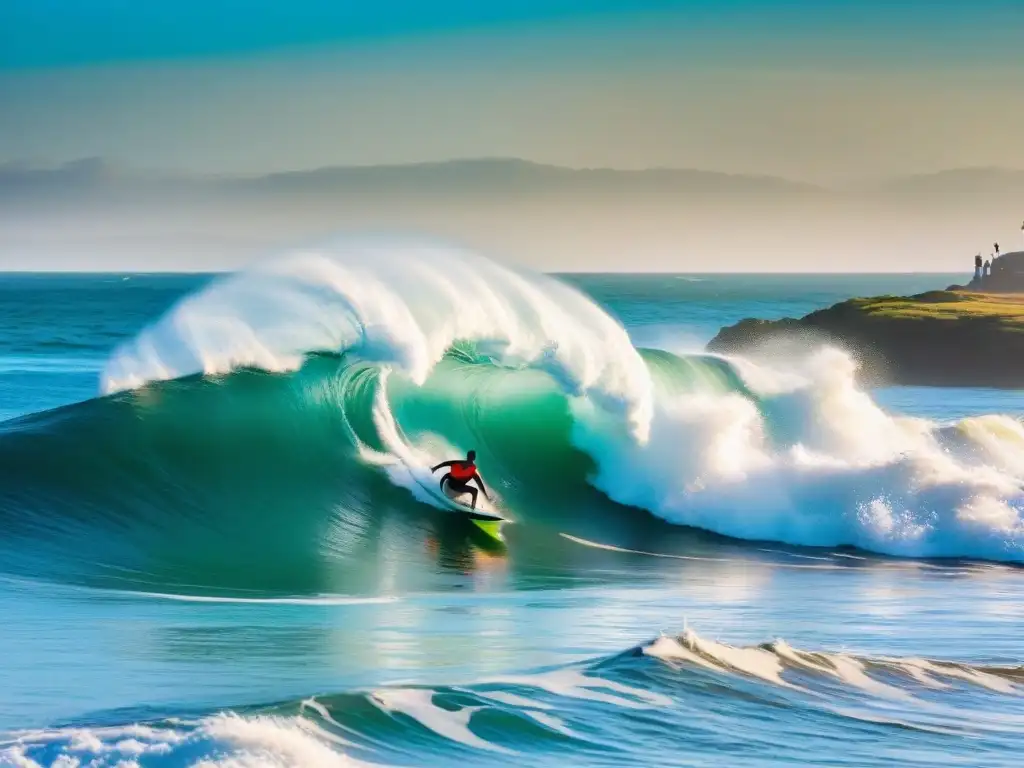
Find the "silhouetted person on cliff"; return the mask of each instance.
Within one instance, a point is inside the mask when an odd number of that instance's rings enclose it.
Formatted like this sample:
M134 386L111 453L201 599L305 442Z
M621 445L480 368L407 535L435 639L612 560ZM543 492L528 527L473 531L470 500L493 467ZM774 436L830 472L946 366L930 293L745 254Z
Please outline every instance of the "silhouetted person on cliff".
M998 242L997 242L995 243L994 244L994 250L995 254L994 258L998 258L1000 255L1000 248Z

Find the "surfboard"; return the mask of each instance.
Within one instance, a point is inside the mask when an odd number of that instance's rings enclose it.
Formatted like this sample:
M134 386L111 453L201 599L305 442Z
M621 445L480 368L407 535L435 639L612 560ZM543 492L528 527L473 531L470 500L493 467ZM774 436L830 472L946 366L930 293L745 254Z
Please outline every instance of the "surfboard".
M447 506L453 511L471 522L477 527L492 537L501 540L500 526L510 521L494 512L478 509L474 510L468 505L458 500L462 498L469 498L465 492L460 493L452 491L446 482L443 492L443 498Z

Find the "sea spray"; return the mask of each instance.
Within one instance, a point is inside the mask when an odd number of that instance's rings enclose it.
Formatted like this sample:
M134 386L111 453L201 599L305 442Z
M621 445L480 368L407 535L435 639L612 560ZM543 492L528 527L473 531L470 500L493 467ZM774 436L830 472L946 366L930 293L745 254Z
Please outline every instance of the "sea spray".
M843 352L826 348L810 354L796 369L790 364L781 376L743 364L752 397L702 391L656 400L651 438L644 446L629 442L609 419L582 404L577 409L574 443L595 457L600 468L592 481L613 499L650 510L665 519L741 538L820 546L853 545L874 551L907 556L974 556L1016 560L1024 559L1024 527L1016 429L999 419L986 429L970 419L958 433L961 459L951 454L949 434L930 421L889 415L855 386L853 363ZM986 464L968 460L975 440L987 451L1008 454Z
M165 317L114 353L103 374L101 388L107 393L195 373L221 373L248 366L273 371L295 370L310 351L348 352L354 356L393 367L420 384L456 342L473 342L479 354L500 365L534 367L547 371L568 393L587 397L627 416L632 433L642 441L648 433L651 408L650 377L624 329L582 294L557 281L493 263L456 249L395 242L345 241L332 247L297 252L221 280L178 304Z

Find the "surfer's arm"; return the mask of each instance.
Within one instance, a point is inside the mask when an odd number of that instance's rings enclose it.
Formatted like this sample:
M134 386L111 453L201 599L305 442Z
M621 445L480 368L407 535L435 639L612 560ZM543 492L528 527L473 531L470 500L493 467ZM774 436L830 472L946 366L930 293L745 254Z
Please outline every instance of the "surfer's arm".
M435 466L431 468L431 472L433 473L440 469L444 467L450 467L456 462L452 461L447 461L440 463Z
M480 489L483 493L485 497L489 499L489 494L479 473L475 473L474 478Z

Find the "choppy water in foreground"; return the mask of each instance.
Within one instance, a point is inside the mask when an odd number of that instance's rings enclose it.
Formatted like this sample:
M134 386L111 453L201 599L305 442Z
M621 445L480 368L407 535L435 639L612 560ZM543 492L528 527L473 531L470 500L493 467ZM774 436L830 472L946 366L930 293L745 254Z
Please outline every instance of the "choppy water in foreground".
M953 282L953 276L590 276L563 279L583 294L455 253L430 256L455 260L477 299L453 303L444 281L422 271L420 254L331 253L295 258L221 282L199 276L10 276L0 280L0 617L0 764L21 765L626 765L1017 765L1024 722L1022 531L1024 440L1017 392L902 388L860 394L845 356L821 351L768 368L706 356L701 347L722 325L744 317L796 315L852 295L923 290ZM426 465L473 446L502 511L514 520L497 543L437 508Z

